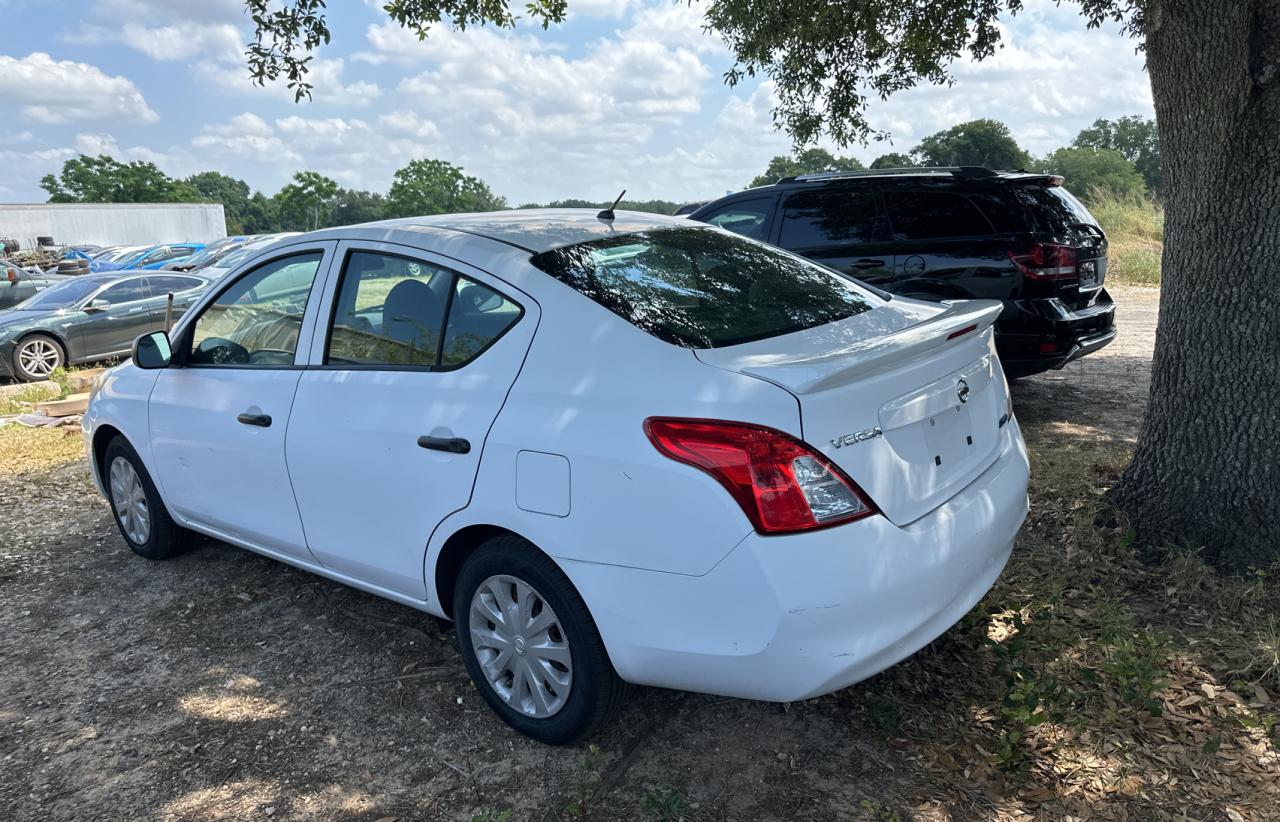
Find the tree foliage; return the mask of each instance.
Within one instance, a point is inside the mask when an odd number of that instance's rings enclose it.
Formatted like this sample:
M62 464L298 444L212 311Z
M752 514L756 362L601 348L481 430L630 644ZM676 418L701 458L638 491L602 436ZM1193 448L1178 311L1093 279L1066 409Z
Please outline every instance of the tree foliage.
M870 169L903 168L914 167L916 163L909 154L895 152L890 152L876 158L870 165Z
M1163 176L1159 142L1154 119L1126 115L1115 120L1098 119L1089 127L1081 131L1073 143L1075 147L1116 151L1129 161L1142 176L1149 190L1154 194L1163 189Z
M960 124L926 137L911 153L916 165L927 166L983 166L994 169L1014 170L1031 166L1030 156L1016 143L1005 123L990 119L979 119Z
M199 199L198 193L187 184L170 178L152 163L140 161L123 163L107 155L96 156L80 155L66 161L58 175L48 174L43 177L40 184L50 195L49 201L57 203L84 202L190 202Z
M330 213L333 207L333 200L339 188L338 183L330 178L312 171L301 171L294 174L291 182L283 187L275 196L277 214L284 225L293 230L312 230L330 224Z
M672 201L658 199L642 201L624 200L618 202L616 208L622 210L671 215L682 205ZM579 208L602 209L613 205L613 201L592 201L583 199L569 198L549 202L545 204L533 203L521 204L519 208Z
M1145 193L1145 182L1132 163L1116 150L1070 147L1059 149L1040 162L1040 170L1064 176L1068 189L1087 202L1109 196L1125 201L1143 197Z
M246 182L215 171L205 171L186 178L183 182L196 191L201 200L223 204L228 234L247 233L246 224L249 214L251 189Z
M333 197L329 218L329 225L348 225L375 221L383 219L387 216L387 198L379 193L361 190L339 189Z
M494 194L484 182L474 176L466 175L462 169L444 161L432 159L422 159L413 161L396 172L388 196L388 216L401 217L501 209L507 207L505 199Z
M863 166L857 159L850 157L838 157L821 148L811 148L792 155L782 155L773 157L765 172L751 181L751 187L771 184L784 177L828 172L861 170Z

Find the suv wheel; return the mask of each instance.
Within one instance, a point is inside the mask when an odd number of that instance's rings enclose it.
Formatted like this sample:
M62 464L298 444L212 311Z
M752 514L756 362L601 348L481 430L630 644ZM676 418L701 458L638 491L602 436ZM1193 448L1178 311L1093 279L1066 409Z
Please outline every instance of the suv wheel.
M103 479L117 525L126 542L135 553L152 560L164 560L181 553L189 543L190 533L172 520L155 486L137 454L128 442L121 436L117 436L107 445L102 464Z
M511 727L539 741L549 744L565 744L587 736L618 712L626 688L614 670L588 609L566 576L551 560L522 538L501 535L480 546L463 564L455 590L453 609L461 652L470 676L486 702Z
M42 334L34 334L23 339L15 346L13 358L16 376L22 381L31 382L49 379L53 371L64 364L65 359L61 345L52 337Z

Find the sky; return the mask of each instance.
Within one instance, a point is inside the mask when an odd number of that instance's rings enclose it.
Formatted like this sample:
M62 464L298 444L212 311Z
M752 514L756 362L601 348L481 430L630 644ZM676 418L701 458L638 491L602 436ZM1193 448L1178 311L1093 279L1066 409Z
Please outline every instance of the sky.
M285 85L257 87L249 79L243 49L253 36L242 0L0 0L0 202L44 202L39 180L79 153L151 161L175 178L217 169L271 195L299 169L317 170L347 187L386 191L396 169L419 157L446 160L481 178L513 204L569 198L608 200L625 188L634 199L702 200L742 188L791 143L772 123L773 89L767 78L727 87L722 78L733 62L718 36L702 31L701 4L675 0L569 0L569 19L545 32L534 23L499 29L435 30L425 42L389 21L377 0L329 0L329 22L334 38L313 60L314 99L297 104ZM920 87L871 104L868 121L892 140L839 150L867 162L888 151L909 151L923 137L971 118L990 117L1007 123L1021 146L1038 156L1068 143L1095 118L1153 114L1149 82L1134 42L1112 27L1089 31L1074 4L1026 0L1024 13L1002 20L1002 49L986 61L953 65L954 85Z

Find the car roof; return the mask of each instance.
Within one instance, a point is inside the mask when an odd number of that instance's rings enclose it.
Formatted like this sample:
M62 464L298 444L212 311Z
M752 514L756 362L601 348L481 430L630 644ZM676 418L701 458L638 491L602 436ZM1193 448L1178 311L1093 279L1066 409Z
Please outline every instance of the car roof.
M686 219L650 213L616 210L614 220L599 219L597 209L517 209L504 211L412 217L362 224L360 228L385 228L412 231L416 229L442 229L480 236L534 253L610 236L668 227L688 227L692 224ZM331 231L340 237L345 232L341 227L315 233L318 239Z

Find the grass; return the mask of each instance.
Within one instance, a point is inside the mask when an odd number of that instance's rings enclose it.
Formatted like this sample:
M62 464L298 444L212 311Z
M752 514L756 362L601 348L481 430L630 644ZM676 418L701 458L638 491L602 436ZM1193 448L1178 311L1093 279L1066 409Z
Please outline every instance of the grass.
M1196 808L1195 818L1205 818L1208 808L1233 807L1247 819L1266 817L1280 769L1280 576L1270 568L1242 577L1219 576L1193 553L1174 551L1154 564L1137 555L1124 522L1101 528L1097 523L1116 519L1103 496L1130 457L1126 446L1068 440L1030 428L1032 511L1007 570L985 600L931 648L841 696L869 730L891 740L911 759L923 762L940 782L954 781L959 769L988 796L1017 797L1052 819L1072 815L1082 818L1158 818L1152 808Z
M79 427L69 428L28 428L14 424L0 427L0 477L18 475L50 469L83 458L84 448Z
M34 384L24 387L17 393L7 397L0 397L0 416L11 416L32 412L36 403L63 399L72 393L71 381L76 372L82 370L74 366L64 367L60 366L52 372L48 381Z
M1161 280L1161 258L1164 230L1164 213L1160 206L1147 199L1120 199L1105 195L1090 198L1089 209L1107 233L1109 241L1108 281L1132 285L1159 285Z

